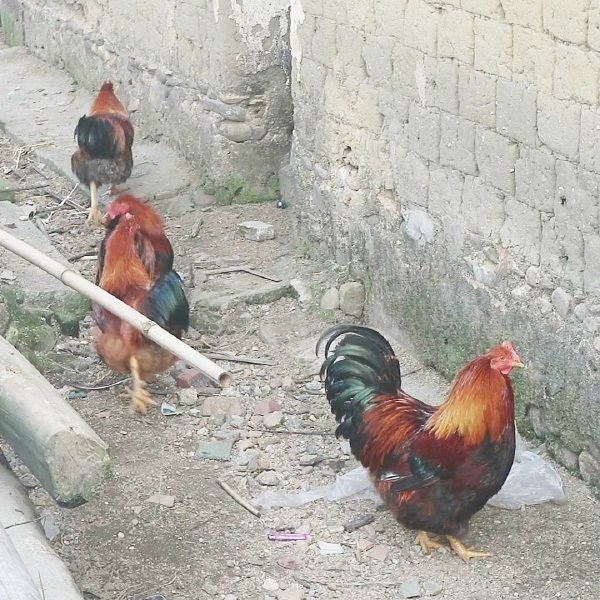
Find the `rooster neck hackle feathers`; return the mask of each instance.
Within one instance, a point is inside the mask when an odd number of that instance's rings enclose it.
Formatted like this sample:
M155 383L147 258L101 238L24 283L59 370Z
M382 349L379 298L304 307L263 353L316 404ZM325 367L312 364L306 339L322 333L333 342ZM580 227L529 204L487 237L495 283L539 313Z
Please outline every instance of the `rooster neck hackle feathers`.
M457 434L463 438L466 445L480 444L488 433L492 441L497 441L503 434L507 426L512 426L514 419L514 398L510 379L491 367L489 356L485 355L473 360L457 374L447 399L430 419L425 428L437 438L445 439Z
M113 88L113 84L108 80L101 88L90 109L89 114L91 116L99 114L115 114L127 117L127 111L114 93Z

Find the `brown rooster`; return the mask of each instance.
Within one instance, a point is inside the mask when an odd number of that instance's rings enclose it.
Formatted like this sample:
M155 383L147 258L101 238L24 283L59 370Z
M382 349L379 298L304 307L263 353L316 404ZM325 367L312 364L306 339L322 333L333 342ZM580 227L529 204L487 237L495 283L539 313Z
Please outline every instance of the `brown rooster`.
M424 552L439 547L439 543L430 539L427 532L446 536L452 549L466 562L475 557L492 556L466 548L458 538L467 533L469 518L482 508L502 487L512 466L515 449L514 400L509 374L512 368L524 366L511 343L506 341L466 365L457 375L445 402L439 408L427 405L402 391L399 363L389 343L378 332L366 327L341 325L330 329L320 339L317 349L324 338L329 338L325 348L326 359L321 369L328 400L339 424L335 434L349 440L353 454L369 471L376 488L399 522L419 532L415 542L420 544ZM331 343L341 336L341 340L331 353Z
M107 232L100 249L96 282L101 287L157 323L178 338L187 330L189 322L189 308L180 277L172 268L173 257L171 247L163 231L161 218L147 205L132 197L125 196L118 199L108 207ZM176 361L176 357L144 337L139 331L123 321L101 306L94 304L94 315L100 332L96 337L96 345L99 356L113 370L120 373L130 373L132 378L132 388L127 390L126 396L130 398L132 409L145 413L149 405L154 405L145 383L149 377L168 368Z
M132 147L134 136L134 130L125 109L114 93L112 81L105 81L89 112L89 116L85 115L80 118L75 131L75 135L79 148L72 156L71 161L72 170L81 183L90 188L91 204L88 222L101 224L102 215L98 207L98 185L111 184L109 193L113 195L124 190L118 190L114 186L127 180L131 174L133 166Z

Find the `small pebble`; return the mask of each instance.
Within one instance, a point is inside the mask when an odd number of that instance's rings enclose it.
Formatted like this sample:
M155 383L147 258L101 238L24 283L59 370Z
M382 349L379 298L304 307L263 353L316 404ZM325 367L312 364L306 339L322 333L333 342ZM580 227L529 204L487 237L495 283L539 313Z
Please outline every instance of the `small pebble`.
M390 548L385 545L377 545L367 552L367 556L375 560L383 562L388 558L390 552Z
M263 421L264 426L268 428L274 428L278 426L282 423L283 419L283 413L280 411L276 411L268 414L264 416Z
M277 581L273 579L269 578L267 578L263 583L262 588L268 591L275 591L279 590L280 587Z
M436 596L442 593L443 587L439 584L435 582L423 582L423 589L426 595L431 596Z
M262 485L267 486L275 486L279 484L279 479L274 471L262 471L255 480Z
M404 581L401 585L401 593L403 598L416 598L421 597L420 583L418 578L411 578Z

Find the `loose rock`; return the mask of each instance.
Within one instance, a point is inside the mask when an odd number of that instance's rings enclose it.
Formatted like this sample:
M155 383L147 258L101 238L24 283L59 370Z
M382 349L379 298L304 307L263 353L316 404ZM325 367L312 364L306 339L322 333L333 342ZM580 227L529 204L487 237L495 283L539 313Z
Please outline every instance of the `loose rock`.
M281 405L274 401L269 399L265 399L258 402L255 406L253 410L253 415L258 415L265 416L271 413L279 411L282 409Z
M424 593L429 596L436 596L442 593L443 587L439 584L435 582L424 582L423 587Z
M222 416L229 415L242 416L246 413L241 405L239 399L234 397L218 396L212 396L205 399L202 408L202 416ZM182 392L186 390L181 390Z
M357 542L356 547L358 550L363 551L367 551L371 549L374 545L372 541L367 539L362 539Z
M155 494L147 498L147 502L153 503L155 504L159 504L168 508L173 508L175 504L175 497L171 495Z
M264 471L259 474L256 480L262 485L267 486L275 486L279 484L279 479L274 471Z
M268 428L273 428L278 426L282 423L283 419L283 413L280 411L275 411L264 416L263 421L264 426Z
M385 561L388 557L390 552L390 548L385 545L377 545L367 552L367 556L375 560L381 561L381 562Z
M189 387L181 389L177 392L178 403L183 406L192 406L196 404L198 400L198 396L196 390Z
M359 282L348 282L340 286L339 295L340 308L345 314L358 317L362 315L364 309L365 293L363 284Z
M403 598L416 598L421 597L420 583L417 578L412 578L404 581L401 585L401 591Z
M279 590L280 586L279 586L278 582L273 579L269 578L267 578L264 582L262 586L264 590L271 591L275 591Z
M588 484L596 484L600 483L600 462L597 461L592 454L586 451L582 451L579 455L578 460L578 464L583 480Z
M551 296L551 300L556 310L560 316L564 319L568 317L572 310L573 302L572 296L566 292L563 288L559 287L554 290Z
M286 589L288 590L279 591L277 594L277 600L304 600L305 596L305 591L301 589Z
M323 295L321 299L320 305L321 309L326 310L336 310L340 308L340 297L339 292L337 288L332 287L327 290Z
M270 224L259 221L246 221L238 224L239 231L248 239L259 242L274 239L275 235L274 227Z

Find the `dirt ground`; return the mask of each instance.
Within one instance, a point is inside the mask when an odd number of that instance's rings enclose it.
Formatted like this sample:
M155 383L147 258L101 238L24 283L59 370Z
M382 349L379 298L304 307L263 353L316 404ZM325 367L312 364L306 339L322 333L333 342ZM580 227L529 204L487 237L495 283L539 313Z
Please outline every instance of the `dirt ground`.
M91 392L70 402L110 446L114 472L92 502L72 510L58 508L5 445L0 445L27 487L35 506L50 509L60 530L52 545L69 565L87 600L198 599L254 600L315 598L382 599L410 597L410 585L418 579L417 594L455 600L580 599L600 598L599 529L600 507L583 484L560 468L569 502L564 505L544 504L512 512L488 507L472 519L472 542L495 556L465 564L443 549L426 556L412 542L415 535L399 526L387 511L366 500L338 504L319 501L299 507L267 510L258 519L232 500L216 483L222 479L248 500L265 490L301 491L328 483L357 464L333 434L335 424L325 399L313 383L321 361L314 356L315 341L330 323L350 320L338 311L324 312L318 306L323 290L347 280L346 272L297 243L293 234L293 212L270 204L220 207L212 205L168 221L168 233L176 250L175 264L189 286L188 294L245 284L249 276L230 274L205 275L207 270L244 264L270 276L300 279L308 298L288 295L272 303L239 305L223 310L198 310L205 329L191 331L186 340L205 353L233 353L259 362L218 361L234 373L235 384L223 393L242 405L235 416L201 415L206 395L191 405L178 406L181 414L165 417L155 408L144 417L133 416L119 396L122 386ZM18 148L0 134L0 175L23 186L46 185L19 193L16 203L35 205L34 218L86 277L94 278L94 255L103 232L84 225L86 213L70 203L86 207L87 200L67 182L36 161L29 148ZM72 383L96 384L118 380L96 357L89 331L93 321L90 314L82 323L80 339L61 338L52 356L57 368L46 375L56 387L73 392ZM421 390L423 399L440 401L448 385L396 345L410 390ZM275 226L276 239L259 243L242 238L237 228L239 221L262 220ZM195 458L199 442L233 439L231 460L223 461ZM151 386L157 401L178 405L177 384L169 372ZM253 408L267 398L281 405L281 422L268 423ZM308 541L272 542L266 536L273 531L309 533ZM375 521L349 534L342 526L371 513ZM341 544L343 554L320 555L318 540ZM156 493L175 497L172 508L148 501Z

